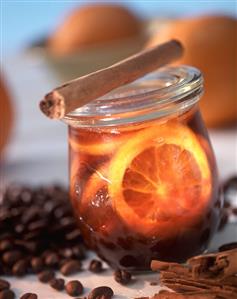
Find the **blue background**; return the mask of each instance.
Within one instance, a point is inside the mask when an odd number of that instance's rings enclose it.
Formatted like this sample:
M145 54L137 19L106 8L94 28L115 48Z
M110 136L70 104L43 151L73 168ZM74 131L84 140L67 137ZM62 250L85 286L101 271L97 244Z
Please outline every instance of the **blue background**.
M1 44L2 54L9 54L9 52L15 51L25 47L33 41L50 33L55 27L61 21L65 14L73 8L88 3L97 2L95 1L70 1L50 0L46 1L42 0L20 1L5 0L1 0ZM196 15L204 13L222 13L230 15L237 15L237 0L221 0L211 1L205 0L197 1L193 0L173 1L164 1L102 1L109 3L114 2L126 5L133 10L144 19L154 17L174 17Z

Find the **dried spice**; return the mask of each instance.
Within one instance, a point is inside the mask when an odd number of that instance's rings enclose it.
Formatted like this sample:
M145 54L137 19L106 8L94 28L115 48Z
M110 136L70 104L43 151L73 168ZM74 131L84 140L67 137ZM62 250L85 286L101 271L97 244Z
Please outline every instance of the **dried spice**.
M162 296L153 298L198 298L198 294L202 292L206 292L205 297L199 297L202 298L216 298L233 299L237 298L237 248L234 249L223 251L217 253L205 254L194 257L190 259L183 265L177 263L173 263L157 261L152 261L151 267L153 271L160 271L160 283L171 289L177 293L177 296L173 295Z

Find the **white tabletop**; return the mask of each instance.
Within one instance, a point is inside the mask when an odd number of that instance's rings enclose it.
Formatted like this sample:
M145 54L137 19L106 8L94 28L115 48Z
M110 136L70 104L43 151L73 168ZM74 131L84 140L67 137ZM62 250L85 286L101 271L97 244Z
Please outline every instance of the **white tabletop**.
M53 122L45 117L39 112L38 103L44 94L58 84L58 82L53 74L46 66L43 60L33 58L26 54L22 54L17 56L5 59L3 62L3 67L16 109L15 114L15 120L13 137L7 149L6 162L0 166L1 184L5 184L9 182L19 182L39 185L40 183L60 182L67 184L67 130L66 125L57 121ZM80 279L86 289L86 293L92 288L101 285L107 285L113 288L117 298L124 299L151 295L158 291L158 286L150 286L150 281L153 281L156 274L139 275L133 283L127 287L120 285L113 280L111 270L108 270L99 275L93 275L85 270L72 278ZM215 130L209 131L217 159L221 178L224 179L237 172L237 128L225 130ZM18 297L24 292L29 291L38 293L40 299L68 298L68 296L55 291L48 286L38 282L35 276L28 276L27 278L21 279L11 279L13 287ZM213 247L226 242L237 240L237 232L236 225L232 223L222 232L216 235L211 245Z

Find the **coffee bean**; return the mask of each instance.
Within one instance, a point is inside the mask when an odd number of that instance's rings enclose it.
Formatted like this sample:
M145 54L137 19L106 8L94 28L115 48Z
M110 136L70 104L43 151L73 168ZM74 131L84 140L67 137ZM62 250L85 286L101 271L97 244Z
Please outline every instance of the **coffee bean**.
M12 185L8 187L5 193L5 195L3 199L3 203L11 207L16 205L20 204L20 195L23 189L22 186L16 185Z
M28 225L28 229L29 231L33 231L37 230L44 229L46 228L48 223L46 222L48 222L47 219L42 219L32 222Z
M37 299L38 298L37 294L33 293L27 293L23 294L20 298L21 299Z
M14 244L18 247L31 253L34 253L37 249L38 245L36 241L31 241L19 240L15 240Z
M67 294L73 297L75 297L82 294L83 290L83 286L80 281L74 280L73 281L69 281L66 285L65 287Z
M114 277L115 281L121 284L124 284L125 285L129 283L130 281L131 283L131 277L132 279L131 273L125 270L121 270L119 269L114 272Z
M38 273L43 270L44 266L44 263L42 258L38 257L33 257L30 262L33 272Z
M228 200L224 200L223 207L226 209L230 208L231 206L230 202Z
M53 267L58 265L59 261L59 256L55 253L48 253L50 254L46 254L45 259L45 264L50 267Z
M232 211L233 215L237 215L237 208L232 208Z
M63 228L69 228L75 225L76 223L74 217L68 216L66 217L64 217L60 219L60 223Z
M60 255L65 258L72 258L73 256L73 252L71 248L64 248L60 250Z
M24 225L20 223L21 224L16 224L15 228L15 232L18 234L22 234L25 230L25 226Z
M59 208L55 209L54 213L56 218L61 219L64 215L65 217L65 212L63 207L57 207Z
M153 281L149 283L151 284L149 285L153 286L157 286L159 283L155 281Z
M22 254L20 251L16 250L10 250L12 251L8 251L3 254L2 257L3 262L8 265L12 265L21 258Z
M12 270L11 266L5 265L3 265L2 268L3 274L8 275L6 276L11 276L12 274Z
M94 289L89 293L88 298L89 299L110 299L112 298L114 294L113 290L109 287L105 286L102 286L98 287Z
M13 243L11 241L7 240L1 240L0 243L0 251L4 251L11 250L13 247Z
M234 242L230 243L224 244L218 248L219 252L227 250L229 250L237 248L237 242Z
M25 260L20 260L18 261L13 265L12 270L13 275L18 276L24 276L27 272L28 262Z
M41 211L41 209L37 207L33 206L28 209L27 210L23 215L22 213L22 217L21 220L22 224L27 224L39 218L37 217L40 217Z
M2 290L4 291L0 291L0 299L14 299L15 297L15 295L13 291L11 290Z
M27 241L31 240L31 241L39 238L40 232L40 230L36 230L36 231L29 232L24 234L23 237L23 239Z
M40 281L44 283L47 283L55 277L55 273L53 271L49 270L45 270L41 272L38 275L39 282Z
M89 267L89 269L91 272L98 273L103 271L102 266L102 265L101 261L97 260L96 261L95 259L91 261Z
M1 279L0 280L0 291L7 289L11 288L10 287L10 283L8 281Z
M76 260L66 260L66 262L60 267L60 271L63 275L68 276L76 273L80 271L81 269L81 265L80 261Z
M29 188L25 188L21 193L20 195L21 199L22 202L28 206L32 201L33 194L32 193L30 189Z
M71 241L76 239L80 237L81 235L80 231L78 230L80 229L75 229L65 235L66 239L66 240Z
M72 251L73 255L74 258L82 260L83 259L86 257L84 247L80 245L79 245L72 247Z
M65 280L60 278L55 278L50 281L50 286L55 289L59 291L64 290L65 282Z

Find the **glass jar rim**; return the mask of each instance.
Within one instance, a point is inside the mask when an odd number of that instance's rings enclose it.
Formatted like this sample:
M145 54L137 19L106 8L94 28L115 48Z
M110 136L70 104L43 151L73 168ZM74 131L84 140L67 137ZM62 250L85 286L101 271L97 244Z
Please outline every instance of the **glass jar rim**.
M179 66L174 66L164 67L133 82L118 88L86 105L75 110L66 115L62 120L70 126L79 127L99 127L120 125L144 121L159 118L176 113L184 113L198 101L203 91L203 78L201 72L197 69L190 66L183 65Z

